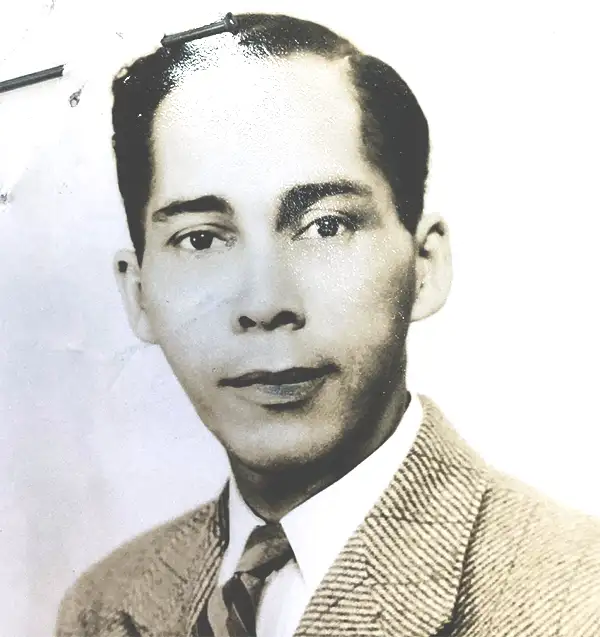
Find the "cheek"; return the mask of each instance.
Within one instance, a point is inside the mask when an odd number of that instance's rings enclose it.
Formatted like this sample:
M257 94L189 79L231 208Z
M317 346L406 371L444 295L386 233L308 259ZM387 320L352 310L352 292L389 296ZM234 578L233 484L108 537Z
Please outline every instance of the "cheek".
M320 315L320 321L330 332L345 337L368 338L367 329L375 338L378 332L383 336L391 330L397 331L398 323L408 322L414 291L414 262L411 246L398 242L397 248L391 241L374 242L366 240L344 252L331 249L318 267L313 266L311 279L315 284L308 286L307 293L310 297L309 315Z
M179 347L196 351L201 348L208 354L219 347L219 335L227 324L228 314L227 310L230 299L236 292L238 284L237 278L233 271L222 264L217 267L198 267L193 258L185 260L158 255L145 259L142 271L142 287L144 308L158 341L165 349Z

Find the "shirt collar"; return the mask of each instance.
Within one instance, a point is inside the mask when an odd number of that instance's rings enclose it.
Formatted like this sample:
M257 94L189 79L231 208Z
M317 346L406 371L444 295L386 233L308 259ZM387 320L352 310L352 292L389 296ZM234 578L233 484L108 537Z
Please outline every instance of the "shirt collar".
M360 525L387 486L406 457L417 435L423 416L422 406L417 396L413 395L400 424L394 432L379 448L343 477L291 511L280 520L296 557L296 561L309 593L313 593L347 542ZM231 577L242 554L248 537L255 526L265 524L263 520L252 512L243 499L232 476L230 482L229 509L229 545L224 557L219 579L221 585Z
M247 541L253 529L257 526L265 524L264 520L256 515L247 505L240 493L233 474L230 475L229 486L228 517L229 539L219 574L219 585L223 585L227 580L231 578L242 555Z

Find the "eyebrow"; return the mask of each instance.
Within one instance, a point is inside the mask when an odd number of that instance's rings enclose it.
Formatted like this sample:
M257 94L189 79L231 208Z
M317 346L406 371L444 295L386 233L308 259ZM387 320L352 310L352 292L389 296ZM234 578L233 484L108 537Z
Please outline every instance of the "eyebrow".
M199 213L214 212L227 214L231 215L233 212L231 207L224 198L213 195L208 195L189 200L176 201L153 212L152 217L152 222L163 222L174 215L189 213Z
M303 184L294 186L287 191L280 201L276 224L276 229L279 231L288 226L296 224L306 209L325 198L338 196L351 195L364 197L373 195L371 188L364 184L355 181L342 179L333 181ZM233 215L233 210L231 206L224 198L214 195L207 195L189 200L179 200L160 208L152 213L152 222L163 222L172 217L180 214L214 212Z
M355 181L339 179L334 181L304 184L292 187L284 196L280 203L276 226L277 230L297 223L304 213L306 209L325 198L346 195L352 195L366 197L373 195L372 189L366 185Z

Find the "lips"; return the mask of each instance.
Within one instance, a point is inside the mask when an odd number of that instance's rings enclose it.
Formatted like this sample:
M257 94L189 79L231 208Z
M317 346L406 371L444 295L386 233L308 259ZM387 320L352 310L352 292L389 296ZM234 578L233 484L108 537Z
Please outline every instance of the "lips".
M317 367L295 367L280 371L258 370L249 372L236 377L224 379L219 382L220 386L233 388L238 395L251 402L266 406L305 402L317 393L327 379L339 369L334 365L330 364Z
M236 377L223 380L219 383L223 386L228 386L240 388L255 385L283 385L301 383L315 380L335 371L333 364L325 366L313 368L307 367L297 367L279 371L255 371Z

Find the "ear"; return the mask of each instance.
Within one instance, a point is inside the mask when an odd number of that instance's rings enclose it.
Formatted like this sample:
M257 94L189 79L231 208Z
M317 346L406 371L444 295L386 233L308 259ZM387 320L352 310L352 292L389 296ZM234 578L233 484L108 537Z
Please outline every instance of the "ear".
M415 240L417 249L415 298L410 321L417 321L432 315L442 308L445 303L450 291L452 279L452 268L450 244L447 224L438 216L427 215L422 217L415 234Z
M136 254L131 250L121 250L114 256L114 267L118 286L131 328L138 338L147 343L155 343L154 335L144 308L141 286L141 273Z

